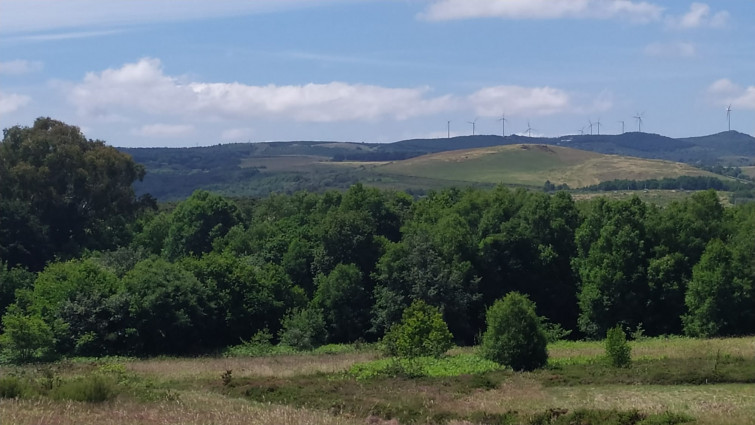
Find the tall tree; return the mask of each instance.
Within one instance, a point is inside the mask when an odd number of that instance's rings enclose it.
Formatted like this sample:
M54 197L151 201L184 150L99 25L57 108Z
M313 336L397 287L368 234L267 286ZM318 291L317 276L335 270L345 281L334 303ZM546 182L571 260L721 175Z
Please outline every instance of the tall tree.
M0 222L1 245L0 254L10 266L23 265L38 270L54 255L64 258L71 258L79 254L82 248L100 249L116 246L127 238L126 225L136 212L140 204L134 194L131 183L144 177L144 167L135 163L130 156L98 140L86 139L78 128L49 118L38 118L32 127L15 126L3 131L3 139L0 143L0 201L3 213ZM24 210L19 204L29 206Z

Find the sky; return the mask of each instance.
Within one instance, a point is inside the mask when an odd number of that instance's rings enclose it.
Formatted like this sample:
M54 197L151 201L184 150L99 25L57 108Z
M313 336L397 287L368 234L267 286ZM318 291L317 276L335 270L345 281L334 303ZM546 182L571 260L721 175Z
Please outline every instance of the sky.
M80 127L86 136L119 147L193 147L238 142L313 140L379 142L476 134L527 134L552 137L574 134L617 134L626 131L640 130L678 138L711 134L728 130L727 107L732 130L755 134L755 0L685 1L593 0L0 0L0 127L31 126L36 117L48 116Z

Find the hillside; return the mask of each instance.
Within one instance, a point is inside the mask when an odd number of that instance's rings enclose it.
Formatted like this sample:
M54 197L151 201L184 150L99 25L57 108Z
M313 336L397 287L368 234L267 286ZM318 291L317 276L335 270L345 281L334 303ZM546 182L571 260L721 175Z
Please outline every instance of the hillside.
M333 188L343 188L360 181L392 188L409 188L420 190L451 184L463 184L467 182L498 182L496 158L485 159L493 169L471 170L488 176L483 178L470 177L464 167L478 168L484 164L459 165L439 173L428 171L428 179L415 176L409 180L402 176L399 165L386 166L384 170L375 167L385 162L398 162L429 154L464 150L533 144L570 148L598 153L682 162L698 165L731 165L744 166L755 163L755 137L732 131L697 138L675 139L655 134L631 132L620 135L583 135L552 138L531 138L515 135L505 137L490 135L466 136L436 139L413 139L384 144L323 141L270 142L221 145L191 148L121 148L148 169L146 179L135 186L138 194L149 193L161 200L177 200L185 198L199 187L235 196L263 196L272 191L289 192L305 189L317 191ZM571 176L563 175L563 164L552 164L553 158L529 159L546 168L552 168L551 173L541 172L535 176L518 176L513 172L520 163L517 159L507 166L509 179L522 184L534 184L535 180L568 181L581 185L607 177L590 172L591 163L582 164L583 169L574 169ZM626 164L628 160L622 160L620 164L598 164L607 171ZM635 165L614 175L630 177L632 169L645 170ZM683 171L695 175L694 171ZM641 178L652 178L637 174Z
M443 152L395 162L375 167L373 171L380 174L397 175L439 180L448 180L478 183L500 183L533 186L540 186L547 180L557 185L565 184L573 188L582 187L616 179L636 180L668 178L683 176L715 176L714 174L682 163L603 154L559 146L522 144Z

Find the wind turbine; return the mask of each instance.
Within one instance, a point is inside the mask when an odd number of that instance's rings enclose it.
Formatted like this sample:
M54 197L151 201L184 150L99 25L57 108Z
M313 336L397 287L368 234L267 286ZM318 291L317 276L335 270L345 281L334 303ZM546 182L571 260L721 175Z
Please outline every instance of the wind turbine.
M447 122L447 138L450 138L450 125L451 121L449 119Z
M527 137L531 137L531 131L534 130L530 125L530 121L528 119L527 124L528 122L528 127L526 131L528 135Z
M593 135L593 124L591 120L588 120L589 124L590 131L590 135Z
M502 116L498 121L502 122L502 136L505 137L505 122L507 121L505 117L505 114L502 114Z
M624 134L625 130L624 132L625 128L625 123L622 119L622 121L618 121L622 124L622 130L621 134Z
M638 124L638 132L641 132L642 120L642 115L643 117L644 113L637 113L633 118L637 120Z
M729 104L726 110L727 114L728 126L728 130L731 131L731 122L730 117L732 109L731 108L731 104Z
M597 127L597 135L600 135L600 128L601 122L600 124L600 119L598 119L596 123Z
M472 121L468 121L468 123L472 125L472 134L474 137L475 133L475 130L476 122L478 118L476 118Z
M583 126L580 130L579 128L580 135L584 135L584 131L585 127Z

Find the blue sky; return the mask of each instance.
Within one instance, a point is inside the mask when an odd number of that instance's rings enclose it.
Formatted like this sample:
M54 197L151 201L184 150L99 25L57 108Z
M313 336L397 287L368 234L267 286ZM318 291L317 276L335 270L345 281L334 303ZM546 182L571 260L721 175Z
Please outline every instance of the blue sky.
M598 133L620 133L639 129L635 114L643 114L642 130L677 137L704 135L727 130L726 107L731 105L731 128L752 135L755 131L755 0L684 1L596 0L245 0L1 0L0 5L0 126L30 125L37 116L50 116L81 127L87 137L102 139L115 146L192 146L234 142L278 140L323 140L385 142L418 137L446 137L449 120L452 135L471 134L474 119L476 134L501 134L504 114L507 133L553 136L584 133Z

